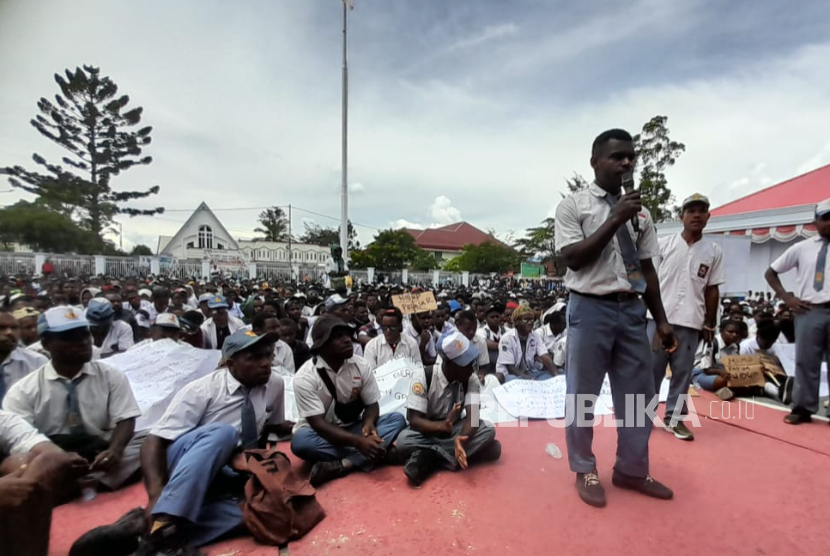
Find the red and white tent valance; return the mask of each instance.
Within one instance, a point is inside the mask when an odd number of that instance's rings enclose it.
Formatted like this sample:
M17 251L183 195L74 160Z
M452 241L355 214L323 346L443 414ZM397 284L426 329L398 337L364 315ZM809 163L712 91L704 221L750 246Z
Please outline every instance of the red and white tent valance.
M753 243L764 243L772 239L782 242L787 242L791 241L797 237L802 237L807 238L815 236L817 232L814 224L800 224L798 225L793 225L737 230L732 230L725 232L727 235L750 236Z

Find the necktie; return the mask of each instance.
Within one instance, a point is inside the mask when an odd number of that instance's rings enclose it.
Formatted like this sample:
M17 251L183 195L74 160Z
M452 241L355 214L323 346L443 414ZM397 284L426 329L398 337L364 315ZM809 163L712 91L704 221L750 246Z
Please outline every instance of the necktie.
M830 240L826 239L822 239L822 245L817 256L816 267L813 286L815 291L822 291L824 284L824 271L826 267L828 246Z
M78 376L76 380L61 381L67 390L67 414L65 424L68 428L71 435L82 435L87 433L83 421L81 413L77 390L78 385L87 375L83 374Z
M616 236L627 274L627 278L633 290L638 293L644 293L646 289L646 284L640 263L637 254L636 248L626 225L619 226L616 232ZM606 193L605 199L613 211L618 200L618 196L611 195L610 193Z
M257 423L254 408L250 398L250 389L244 389L245 397L242 407L241 422L241 445L243 449L252 448L256 446L258 438Z

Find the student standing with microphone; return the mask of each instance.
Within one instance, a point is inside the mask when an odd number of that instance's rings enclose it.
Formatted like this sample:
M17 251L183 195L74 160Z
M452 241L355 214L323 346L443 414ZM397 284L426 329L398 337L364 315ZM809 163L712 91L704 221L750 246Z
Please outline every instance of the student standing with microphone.
M633 172L636 158L632 137L625 131L617 129L601 133L593 143L591 161L596 179L588 188L567 197L557 207L555 221L555 242L568 268L564 283L571 295L568 307L566 436L570 469L576 473L576 487L582 501L599 508L606 504L605 492L600 482L592 449L593 404L599 394L605 374L609 375L616 418L623 422L628 404L634 403L638 395L645 398L645 405L650 404L655 394L650 348L646 331L646 304L654 316L664 349L671 351L677 347L672 326L667 322L660 296L658 277L650 259L659 253L655 230L649 211L644 208L638 190L621 195L623 176ZM618 423L618 450L612 481L615 486L632 490L660 499L671 499L672 491L649 476L648 442L652 426L651 419L636 416L635 422ZM639 231L635 232L630 220L638 217Z

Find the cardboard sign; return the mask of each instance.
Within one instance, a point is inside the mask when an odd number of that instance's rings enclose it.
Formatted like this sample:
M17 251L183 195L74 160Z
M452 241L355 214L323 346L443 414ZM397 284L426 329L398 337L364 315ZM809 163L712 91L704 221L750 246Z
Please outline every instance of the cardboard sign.
M394 306L400 309L403 314L408 314L419 313L436 310L437 306L433 292L429 291L412 294L408 293L392 296L392 301Z
M730 387L741 387L764 386L766 380L764 376L764 366L761 355L753 355L743 356L724 356L721 361L724 366L727 373L727 385Z

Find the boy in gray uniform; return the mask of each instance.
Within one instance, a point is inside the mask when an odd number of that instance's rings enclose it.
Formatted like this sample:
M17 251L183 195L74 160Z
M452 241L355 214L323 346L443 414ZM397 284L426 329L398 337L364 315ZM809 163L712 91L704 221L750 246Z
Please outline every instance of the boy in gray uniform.
M470 462L499 460L502 446L495 439L495 428L479 420L479 402L480 382L477 375L478 348L463 334L456 329L441 335L436 347L442 361L440 367L436 365L428 375L423 369L415 372L406 405L410 426L401 433L397 441L397 448L401 455L410 455L403 470L412 485L419 486L441 466L454 470L467 468ZM462 406L466 412L465 418L461 417Z
M830 257L828 253L830 242L830 198L816 205L815 216L816 235L792 246L772 264L765 274L765 278L778 297L795 313L796 356L795 361L796 366L792 413L784 418L787 424L796 425L812 421L811 415L818 412L819 402L820 371L822 359L830 365L830 280L827 276L830 271ZM796 292L786 292L778 275L796 269Z

